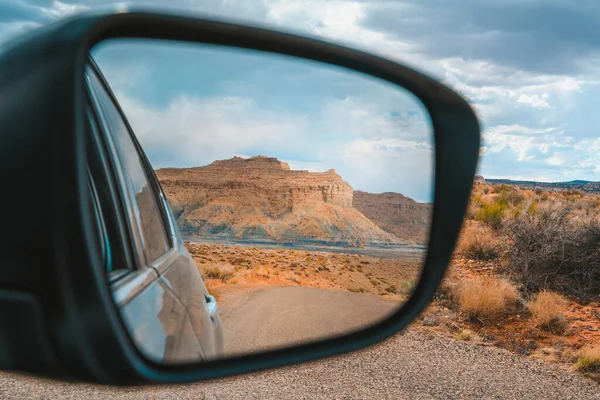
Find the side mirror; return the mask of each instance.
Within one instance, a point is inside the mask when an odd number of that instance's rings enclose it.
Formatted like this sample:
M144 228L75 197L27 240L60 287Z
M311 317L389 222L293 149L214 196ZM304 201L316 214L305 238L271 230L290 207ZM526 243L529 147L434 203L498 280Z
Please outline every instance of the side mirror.
M139 12L81 15L41 29L0 49L0 97L11 101L0 101L0 172L10 193L0 197L6 233L0 243L3 266L0 275L0 313L3 317L0 367L51 377L120 384L188 382L277 367L353 351L385 339L407 326L431 301L446 271L465 213L479 153L480 129L474 112L462 97L434 80L392 61L322 41L233 23ZM266 97L279 113L305 104L301 121L309 121L311 129L291 131L277 148L261 143L248 148L282 153L216 160L220 144L234 140L223 130L206 131L202 146L213 149L178 165L154 165L165 142L150 142L148 133L165 118L148 114L130 115L113 87L111 62L135 59L142 47L144 64L154 66L176 58L156 58L156 51L179 47L189 49L166 77L195 76L192 60L213 60L213 71L247 71L257 59L295 73L295 87L267 73L265 87L281 90ZM376 160L349 157L334 165L336 171L297 171L281 149L309 149L327 139L314 135L315 119L327 82L341 82L338 98L377 86L369 105L381 102L376 123L361 125L361 114L344 125L317 125L336 139L355 130L383 129L377 135L403 135L416 120L423 137L389 144L403 161L407 157L419 161L389 174L355 175ZM415 232L398 221L396 229L384 226L393 219L368 204L376 197L356 190L354 181L367 185L373 180L396 182L404 193L417 185L427 193L431 181L433 206L412 204L409 212L427 216ZM276 290L245 309L224 295L247 288L254 277L280 282ZM265 329L252 325L269 313L272 331L294 330L285 340L263 341ZM383 259L391 254L414 274L394 283L398 266ZM156 79L143 84L153 89L157 100L168 98ZM196 90L206 90L215 77L199 69L197 73L211 79L197 82ZM162 130L183 149L189 146L178 132ZM418 158L407 150L424 147L432 160ZM241 137L263 131L241 124ZM279 252L286 266L278 266L268 251ZM263 258L242 259L249 247ZM302 263L291 262L294 250L302 251ZM277 279L255 269L265 264ZM205 125L214 112L193 121ZM309 275L323 273L316 287ZM414 281L403 294L397 285ZM238 62L231 54L252 54ZM311 282L313 292L305 291L302 282ZM227 52L219 64L214 52ZM347 274L346 282L364 282L335 286ZM303 131L309 135L312 141L301 142ZM246 314L245 324L232 316ZM225 114L231 124L239 115ZM386 300L386 307L367 308ZM311 87L303 79L311 72Z

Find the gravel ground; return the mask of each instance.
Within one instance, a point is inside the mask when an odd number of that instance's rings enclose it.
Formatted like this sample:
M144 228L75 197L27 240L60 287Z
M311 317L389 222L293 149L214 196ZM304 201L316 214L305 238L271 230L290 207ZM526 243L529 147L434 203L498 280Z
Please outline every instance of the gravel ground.
M87 399L108 398L112 400L125 399L520 399L600 399L600 386L563 367L521 357L496 348L476 346L439 336L432 336L411 330L396 336L379 345L356 353L307 364L216 381L186 385L136 388L115 388L84 384L65 384L5 373L0 374L0 399Z

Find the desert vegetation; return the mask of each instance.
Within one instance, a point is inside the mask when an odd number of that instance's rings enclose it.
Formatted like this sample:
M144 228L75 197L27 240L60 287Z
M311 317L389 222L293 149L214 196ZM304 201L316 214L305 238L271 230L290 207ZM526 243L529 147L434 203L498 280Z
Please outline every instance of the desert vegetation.
M567 364L593 378L600 380L600 310L598 303L600 292L600 196L572 190L553 192L540 189L524 190L504 184L491 185L485 182L475 183L467 215L452 264L436 300L422 317L419 324L423 328L444 332L459 340L495 345L523 355Z
M536 293L528 304L528 308L532 316L532 319L536 326L545 329L559 333L564 332L566 323L565 318L563 314L567 303L567 300L561 295L544 289L543 291Z
M522 355L566 364L600 382L600 196L571 190L552 192L540 189L524 190L503 184L493 185L484 182L475 184L468 212L449 271L434 301L414 325L419 329L432 330L462 341L485 345L494 345ZM187 243L188 248L211 291L218 295L219 288L234 285L295 285L375 294L393 300L405 300L418 280L420 262L378 258L359 255L297 250L272 250Z
M573 208L576 204L570 204L564 201L541 204L532 210L526 210L504 222L506 233L511 239L511 250L508 255L507 267L510 273L524 284L528 290L538 290L542 288L548 288L585 298L600 293L600 226L597 209L582 209Z
M257 285L300 286L341 290L379 295L392 299L401 300L411 293L420 271L421 262L386 258L379 258L361 255L297 250L246 248L221 245L211 245L187 243L186 247L194 259L208 287L214 292L218 292L221 285Z
M581 298L597 296L600 292L600 196L587 195L575 190L551 193L539 190L521 190L503 184L497 186L477 185L474 190L469 212L470 223L465 230L460 248L462 254L472 259L497 259L501 252L505 255L502 266L510 277L530 292L548 288Z
M515 287L507 281L501 278L486 276L482 278L473 278L462 283L457 287L456 294L459 310L471 318L484 319L489 319L497 317L501 315L514 303L520 298Z
M581 349L576 353L577 364L576 365L577 369L582 372L592 374L597 378L600 373L600 346L593 347L589 346Z

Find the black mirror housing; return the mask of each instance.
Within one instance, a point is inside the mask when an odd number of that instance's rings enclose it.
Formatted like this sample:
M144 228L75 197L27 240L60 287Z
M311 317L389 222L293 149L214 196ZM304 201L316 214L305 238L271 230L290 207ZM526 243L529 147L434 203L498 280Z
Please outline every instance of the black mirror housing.
M442 280L454 248L466 210L479 154L480 130L476 116L467 102L452 90L415 71L386 59L321 41L264 29L211 20L138 12L114 14L91 14L74 17L40 29L0 49L0 171L7 193L0 197L0 207L5 210L0 251L3 266L0 275L0 314L3 320L0 367L63 379L74 379L114 384L173 383L221 377L321 358L359 349L385 339L407 326L431 301ZM113 38L149 38L215 44L271 52L333 64L379 78L409 90L422 101L431 116L435 139L435 199L429 246L421 278L410 300L396 313L374 326L336 338L292 348L186 366L164 365L149 361L136 349L121 320L107 284L92 232L92 200L87 190L85 117L86 113L84 72L89 50L100 41Z

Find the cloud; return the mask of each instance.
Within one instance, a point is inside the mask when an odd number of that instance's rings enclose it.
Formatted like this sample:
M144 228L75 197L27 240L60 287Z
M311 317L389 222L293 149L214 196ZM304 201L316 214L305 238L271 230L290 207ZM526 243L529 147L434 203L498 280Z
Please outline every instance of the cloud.
M299 2L277 3L270 14L270 21L301 29L409 63L441 79L448 85L456 89L472 103L484 127L483 169L498 175L513 173L513 167L518 166L520 173L561 178L573 173L589 174L590 170L579 168L576 159L598 159L589 154L589 148L576 148L577 143L597 135L596 113L589 109L600 78L596 68L600 48L596 25L600 5L590 2L584 3L524 1L482 2L469 0L448 2L439 0L401 1L378 2L331 2L319 5L311 3L305 7ZM539 168L548 168L548 157L555 168L542 174ZM548 154L562 154L562 165L557 165L557 159Z
M434 76L458 91L470 101L482 123L484 138L483 156L480 167L484 174L541 177L558 180L579 176L599 180L598 133L600 118L596 104L600 94L600 74L596 68L600 59L600 37L596 23L600 16L600 3L592 1L576 2L553 0L499 0L489 1L467 0L391 0L387 1L335 0L325 2L312 0L263 0L250 2L242 0L144 0L128 3L168 8L174 12L192 15L207 13L213 16L232 18L318 36L400 61ZM380 142L393 138L399 125L411 141L417 141L420 127L413 116L398 110L398 114L385 116L353 94L326 104L329 119L322 117L319 122L328 125L329 132L345 132L378 156L398 145ZM0 41L71 13L105 3L100 0L8 0L0 6ZM252 98L257 86L244 82L251 77L245 75L231 85L238 89L231 98ZM127 81L144 78L122 73L122 90L128 94ZM320 166L321 160L298 158L297 162ZM277 115L260 115L272 123ZM263 77L263 87L270 89L269 80ZM314 127L313 121L303 121L306 127ZM348 148L348 154L361 154ZM280 70L274 69L268 73L279 74ZM138 83L128 83L132 89Z
M252 99L227 97L202 98L182 97L176 99L165 108L152 108L119 92L117 96L136 134L152 160L154 167L179 166L195 166L204 165L216 159L229 158L235 154L246 153L258 145L265 152L272 153L286 146L293 146L306 123L303 119L291 115L273 114L267 111L259 110Z
M0 5L0 23L14 22L19 21L38 21L42 15L41 9L16 0L4 0Z
M328 115L326 121L328 125L323 127L323 130L339 135L378 140L388 138L400 139L418 145L431 148L433 141L433 131L427 112L418 100L399 94L388 101L381 97L364 95L360 97L348 97L341 99L333 99L327 102L322 113Z
M271 0L269 4L269 11L263 22L286 30L290 30L323 38L325 40L332 41L400 61L411 65L427 64L427 60L409 51L412 45L397 38L388 38L384 31L363 26L360 22L364 17L365 3L360 1L351 1L335 0L326 2L317 0ZM432 72L432 68L427 68L428 72Z
M250 156L260 154L274 156L289 162L295 168L322 171L333 168L357 189L376 191L398 191L421 200L431 201L431 192L433 153L430 145L400 137L372 138L355 137L351 133L341 139L335 132L328 136L327 128L337 122L337 116L332 116L325 112L319 115L310 115L273 113L262 108L250 98L217 97L209 98L179 97L165 108L152 108L122 93L117 93L118 99L140 142L155 168L179 166L184 167L205 165L216 159L223 159L238 155ZM364 119L378 119L365 112ZM378 125L374 121L368 125Z
M547 101L548 97L548 93L544 93L540 96L535 94L533 95L521 94L517 99L517 103L521 103L530 106L534 108L551 108L550 104Z
M49 23L57 19L62 18L87 10L88 6L81 4L74 4L70 2L64 2L56 0L46 1L24 0L6 0L0 4L0 43L7 41L31 30Z
M254 0L250 2L242 0L176 0L172 1L158 0L65 0L61 1L55 0L25 0L26 4L39 7L55 13L68 13L77 12L88 9L94 9L101 8L106 9L111 7L120 8L126 6L130 8L141 9L149 9L169 11L172 13L197 14L204 14L216 16L227 16L230 18L238 18L248 20L255 20L264 19L268 11L268 4L267 0Z
M425 147L400 139L391 139L373 140L357 139L343 145L336 149L331 149L332 153L328 156L344 167L335 169L344 176L350 177L354 187L366 191L378 193L389 191L398 192L420 201L433 201L433 152L431 148Z
M557 153L554 153L553 156L547 159L546 160L547 163L551 165L558 166L563 165L564 161Z
M600 4L592 1L576 2L553 0L515 0L493 1L459 0L450 2L443 0L425 0L413 1L398 1L372 2L365 4L362 25L376 31L383 32L388 36L412 43L412 51L437 59L459 56L465 59L485 60L497 65L544 74L569 74L579 71L581 60L598 54L600 42L597 21L600 17Z
M57 18L62 18L85 11L89 9L88 5L83 4L79 4L67 2L62 2L57 0L53 0L48 6L40 8L42 11L50 17L54 19Z

